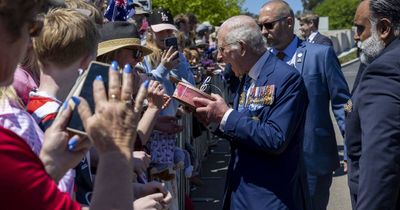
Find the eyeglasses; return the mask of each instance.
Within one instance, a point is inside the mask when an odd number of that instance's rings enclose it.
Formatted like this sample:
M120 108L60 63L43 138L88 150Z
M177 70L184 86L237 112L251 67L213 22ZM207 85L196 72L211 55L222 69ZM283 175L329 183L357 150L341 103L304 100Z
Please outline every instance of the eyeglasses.
M222 46L218 47L218 51L222 53L223 51L224 53L225 48L230 45L238 43L237 42L236 40L235 42L229 43Z
M264 30L262 29L264 28L268 30L270 30L274 28L275 24L279 21L283 20L284 19L288 17L286 16L284 17L282 17L273 21L269 22L262 23L258 24L260 28L260 30Z
M38 15L28 22L29 26L29 33L30 37L34 37L38 36L41 32L43 28L44 22L44 16L45 15L41 14L39 15Z

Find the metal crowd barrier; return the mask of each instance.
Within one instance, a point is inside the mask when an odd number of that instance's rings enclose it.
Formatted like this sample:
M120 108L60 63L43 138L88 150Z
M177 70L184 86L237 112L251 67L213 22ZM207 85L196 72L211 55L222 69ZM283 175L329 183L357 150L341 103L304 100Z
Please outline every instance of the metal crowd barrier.
M208 151L209 145L213 143L213 134L208 130L203 131L201 136L193 139L193 118L192 114L188 114L183 116L179 123L184 126L184 130L179 134L177 142L177 146L185 150L185 144L191 144L194 150L195 158L197 161L196 163L192 163L193 167L194 167L193 174L199 174L201 169L201 164ZM179 210L185 210L185 195L190 195L190 185L188 179L185 177L184 170L178 170L177 173L178 199L179 203ZM211 92L221 95L226 99L228 95L226 90L226 86L222 76L223 75L213 75L211 79Z

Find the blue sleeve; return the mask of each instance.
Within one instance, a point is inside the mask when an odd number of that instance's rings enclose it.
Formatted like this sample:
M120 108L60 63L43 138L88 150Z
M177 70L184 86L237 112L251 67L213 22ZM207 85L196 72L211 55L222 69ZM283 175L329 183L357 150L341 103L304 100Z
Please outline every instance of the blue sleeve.
M224 130L224 135L229 136L231 140L252 149L265 151L274 154L278 154L283 152L289 143L290 140L303 137L299 136L299 129L303 131L305 113L307 102L306 92L303 80L299 74L291 73L286 76L279 86L275 87L277 92L274 104L270 107L264 106L262 111L263 113L259 120L251 118L244 112L232 111L227 120Z
M143 61L139 64L137 64L147 72L145 73L151 73L152 76L157 80L161 82L167 78L169 71L169 70L162 65L161 64L161 63L158 65L156 69L151 69L153 68L150 63L149 58L149 56L146 56Z
M177 68L172 70L172 74L176 75L181 81L183 79L189 82L190 84L195 85L194 77L192 71L190 70L190 66L187 60L182 53L179 53L179 56L180 62Z
M345 117L344 106L350 98L350 95L348 85L342 72L340 64L334 52L332 47L329 47L326 52L325 59L325 75L327 83L331 101L332 110L337 122L339 128L343 137L344 137L345 127Z

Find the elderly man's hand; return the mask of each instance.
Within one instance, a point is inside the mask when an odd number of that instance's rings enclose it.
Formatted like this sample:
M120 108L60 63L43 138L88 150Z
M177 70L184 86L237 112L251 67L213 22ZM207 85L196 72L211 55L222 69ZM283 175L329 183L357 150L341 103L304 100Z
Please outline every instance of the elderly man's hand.
M228 105L226 103L222 97L216 94L211 94L211 95L214 100L210 100L208 99L195 97L193 100L196 105L197 106L195 115L203 124L207 125L214 122L215 123L220 123L224 115L229 109Z

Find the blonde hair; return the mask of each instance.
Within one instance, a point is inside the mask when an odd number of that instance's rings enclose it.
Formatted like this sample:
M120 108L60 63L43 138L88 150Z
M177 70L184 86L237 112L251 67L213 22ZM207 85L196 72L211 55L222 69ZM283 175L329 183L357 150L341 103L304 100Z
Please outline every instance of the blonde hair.
M95 24L91 19L77 11L72 9L64 9L54 9L49 11L45 18L43 29L41 34L33 40L34 48L40 62L43 64L50 62L58 66L63 67L67 66L76 61L83 56L90 54L95 54L97 50L97 46L100 36Z
M7 100L11 102L17 103L15 104L21 108L24 108L23 102L19 97L16 92L16 90L12 87L14 86L2 86L4 87L0 87L0 104L3 104L4 101Z
M96 6L96 5L91 2L87 2L83 0L65 0L65 4L66 4L68 8L73 9L84 9L90 11L90 13L89 17L93 19L96 24L102 25L103 23L103 17L100 12Z
M148 32L146 36L146 42L145 46L149 48L153 51L153 53L149 55L150 61L151 66L154 68L158 66L160 64L161 60L162 52L163 52L156 44L154 40L154 33L151 29L151 27L149 27L148 30Z
M305 14L298 18L299 21L302 22L306 23L308 24L313 23L316 28L318 28L319 20L319 16L315 14L309 13L307 14Z

